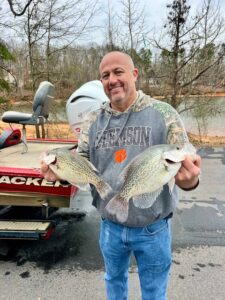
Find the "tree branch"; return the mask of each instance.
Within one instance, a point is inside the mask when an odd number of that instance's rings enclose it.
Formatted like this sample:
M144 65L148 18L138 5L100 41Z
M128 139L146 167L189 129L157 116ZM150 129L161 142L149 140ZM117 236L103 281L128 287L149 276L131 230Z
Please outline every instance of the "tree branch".
M196 76L189 81L181 85L181 88L183 88L189 85L196 80L203 74L207 71L212 67L218 63L225 55L224 51L223 54L220 55L218 59L211 64L209 65L198 73Z
M16 89L17 91L18 85L17 80L15 76L9 71L10 70L5 67L1 65L0 64L0 68L7 72L8 73L14 78L15 82Z
M12 0L7 0L7 1L9 4L11 12L15 15L13 16L22 16L25 12L28 7L33 0L29 0L22 11L19 13L14 10Z

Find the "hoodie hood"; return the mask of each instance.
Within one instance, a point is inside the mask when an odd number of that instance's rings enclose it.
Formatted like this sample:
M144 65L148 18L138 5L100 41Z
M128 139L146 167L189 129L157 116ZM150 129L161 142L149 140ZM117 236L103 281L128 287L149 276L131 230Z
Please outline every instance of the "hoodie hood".
M124 111L123 112L119 111L116 110L111 108L111 106L110 102L106 102L101 106L101 110L102 109L108 112L112 115L118 115L122 114L127 113L130 111L135 111L136 109L136 105L137 107L139 103L145 96L145 94L140 90L138 91L137 92L137 96L133 103Z

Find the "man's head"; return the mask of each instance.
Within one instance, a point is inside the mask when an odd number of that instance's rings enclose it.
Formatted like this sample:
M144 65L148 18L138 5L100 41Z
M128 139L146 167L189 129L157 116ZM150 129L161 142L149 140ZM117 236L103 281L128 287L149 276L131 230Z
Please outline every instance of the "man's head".
M102 60L99 67L100 75L100 79L103 85L106 94L109 98L111 103L112 108L121 111L125 110L133 103L136 98L136 88L135 83L137 79L138 75L138 70L134 66L133 62L130 56L124 53L118 51L114 51L105 55Z

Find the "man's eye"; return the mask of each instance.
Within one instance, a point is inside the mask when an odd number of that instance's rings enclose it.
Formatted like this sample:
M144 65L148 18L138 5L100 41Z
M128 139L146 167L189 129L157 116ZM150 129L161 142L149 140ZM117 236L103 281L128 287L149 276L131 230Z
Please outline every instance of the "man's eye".
M102 80L103 78L104 80L108 78L108 74L106 74L102 76Z

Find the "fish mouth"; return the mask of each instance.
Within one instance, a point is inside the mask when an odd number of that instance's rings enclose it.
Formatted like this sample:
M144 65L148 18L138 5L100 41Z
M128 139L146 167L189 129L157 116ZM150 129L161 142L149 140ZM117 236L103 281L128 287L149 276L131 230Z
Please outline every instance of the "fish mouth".
M168 158L165 158L166 163L172 165L172 164L176 164L177 162L178 161L174 161Z
M57 162L57 158L56 155L50 154L48 155L44 158L45 163L48 165L53 164L54 166Z
M163 158L166 164L171 165L179 163L185 159L185 157L184 153L183 153L179 151L178 151L174 153L170 152L166 152L163 154Z

